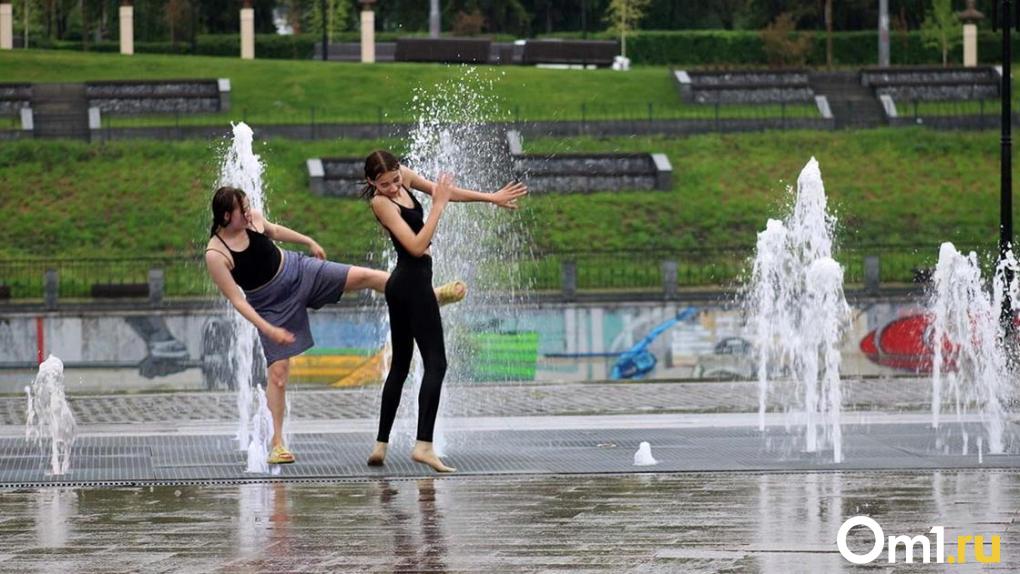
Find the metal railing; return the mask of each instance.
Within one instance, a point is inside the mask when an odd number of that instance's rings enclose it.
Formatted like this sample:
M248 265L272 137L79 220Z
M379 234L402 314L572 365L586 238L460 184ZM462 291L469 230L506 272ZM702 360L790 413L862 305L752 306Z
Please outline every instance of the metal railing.
M600 104L582 103L575 105L514 105L483 110L479 115L465 116L464 121L499 121L503 122L540 121L642 121L649 122L679 120L748 119L820 118L817 107L811 103L786 104L740 105L718 104L665 105L652 102L631 102L616 104ZM230 120L267 125L374 124L384 125L416 122L419 116L413 110L405 107L389 108L378 106L355 110L348 108L336 109L325 106L312 106L305 108L292 108L280 110L259 110L242 107L226 113L207 114L197 113L182 113L129 116L102 114L102 128L169 126L227 126Z
M27 259L0 260L0 286L6 286L10 299L41 299L45 297L47 272L55 272L57 295L61 298L91 298L96 286L148 285L150 270L163 270L163 289L165 294L175 296L194 296L206 294L208 290L203 262L197 257L169 256L167 257Z
M710 249L676 249L537 252L513 261L492 262L493 277L508 277L510 272L525 287L534 291L571 293L608 291L670 293L683 288L731 288L739 286L749 278L752 266L753 246ZM16 301L86 299L126 291L117 287L151 285L153 269L159 271L159 298L212 297L217 291L208 278L202 257L182 255L165 257L24 259L0 260L0 301ZM936 264L939 246L935 245L873 245L839 247L833 256L844 268L844 282L848 287L914 283L924 281ZM373 267L382 265L363 254L333 254L337 260ZM986 276L990 276L995 258L982 256ZM971 247L980 254L995 254L995 245Z

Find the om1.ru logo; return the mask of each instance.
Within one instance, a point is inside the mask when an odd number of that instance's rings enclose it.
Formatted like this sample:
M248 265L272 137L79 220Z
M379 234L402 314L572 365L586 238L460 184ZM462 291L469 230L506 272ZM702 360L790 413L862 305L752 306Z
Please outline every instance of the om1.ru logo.
M850 562L856 564L868 564L877 559L882 553L886 541L882 527L874 519L864 516L855 516L844 522L837 533L837 546L841 555ZM962 535L956 537L956 553L947 557L945 553L945 527L936 525L929 532L935 535L935 563L966 563L968 545L972 545L974 558L978 563L1000 563L1000 535L991 536L991 554L985 554L984 536ZM901 543L904 548L906 563L913 563L915 546L920 546L922 551L921 560L924 564L932 562L930 540L925 534L912 537L904 536L888 536L888 563L896 563L896 552ZM867 554L857 554L847 547L847 536L855 526L863 526L871 530L875 540L873 548Z

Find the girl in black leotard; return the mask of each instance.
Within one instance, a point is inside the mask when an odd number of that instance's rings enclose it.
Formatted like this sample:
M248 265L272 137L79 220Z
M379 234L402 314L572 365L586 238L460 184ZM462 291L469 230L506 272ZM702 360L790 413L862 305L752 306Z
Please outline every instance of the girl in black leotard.
M434 452L432 441L441 388L447 366L441 319L432 284L432 263L430 246L441 216L449 201L489 202L504 208L515 209L519 198L527 193L526 187L519 183L508 184L495 193L483 193L454 187L450 174L441 174L436 184L405 167L389 152L379 150L369 155L365 163L366 197L370 198L373 211L380 223L389 233L398 257L396 266L384 288L391 322L392 360L389 374L384 384L377 442L368 460L370 466L382 465L385 459L389 436L399 404L402 386L409 372L414 343L418 345L422 357L424 372L419 397L417 440L411 456L413 460L427 464L438 472L453 472ZM423 208L410 189L417 189L432 196L432 206L426 219Z

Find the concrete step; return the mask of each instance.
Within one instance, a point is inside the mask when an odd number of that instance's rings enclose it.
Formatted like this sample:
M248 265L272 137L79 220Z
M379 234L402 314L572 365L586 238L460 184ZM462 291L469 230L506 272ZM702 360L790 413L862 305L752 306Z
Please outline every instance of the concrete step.
M47 114L82 113L82 106L79 102L63 101L47 101L42 103L34 102L32 104L33 113L37 115L42 114ZM87 113L87 106L84 111Z
M886 120L881 104L871 88L861 85L859 73L855 72L821 72L809 74L809 84L816 95L825 95L835 119L836 128L874 127L884 125Z
M84 84L34 84L32 88L32 104L50 101L82 101L87 102L86 90Z

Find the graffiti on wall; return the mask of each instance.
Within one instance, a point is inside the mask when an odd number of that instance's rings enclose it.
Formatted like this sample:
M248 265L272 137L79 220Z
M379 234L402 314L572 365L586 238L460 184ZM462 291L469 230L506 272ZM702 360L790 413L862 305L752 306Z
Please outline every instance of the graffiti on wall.
M458 349L464 352L463 362L471 362L463 377L475 381L525 380L544 381L608 380L615 378L678 379L752 379L756 371L754 343L744 333L742 312L737 308L710 306L696 308L665 302L640 304L556 305L521 308L514 317L473 316L470 324L451 327L449 337L460 337ZM231 328L222 309L130 313L0 317L0 364L34 364L42 347L71 364L100 364L135 370L141 379L155 379L197 368L206 389L230 388L234 379L227 351L232 347ZM930 371L930 344L926 343L923 310L915 304L888 302L857 308L843 347L843 373L848 376ZM298 377L333 384L349 381L371 382L379 377L348 377L355 372L377 372L383 367L380 352L389 335L381 311L334 308L311 313L311 327L317 346L291 365ZM264 380L264 373L258 373L255 380Z

